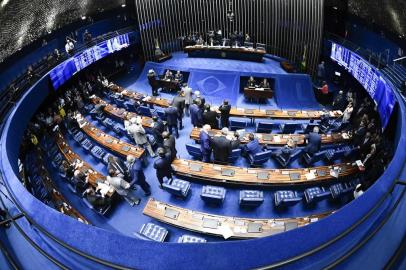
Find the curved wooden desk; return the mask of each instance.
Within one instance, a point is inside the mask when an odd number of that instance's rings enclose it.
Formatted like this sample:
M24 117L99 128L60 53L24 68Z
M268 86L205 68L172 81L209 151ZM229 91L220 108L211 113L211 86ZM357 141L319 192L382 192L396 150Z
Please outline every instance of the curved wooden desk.
M245 168L233 166L215 164L183 159L175 159L171 165L175 173L180 176L198 179L218 184L225 183L230 184L254 186L276 186L302 184L313 184L332 180L355 174L360 171L357 165L348 163L344 163L328 166L323 166L307 168L287 169L272 169L250 168ZM335 177L330 174L338 172L338 177Z
M110 135L105 133L99 129L95 127L89 122L85 119L83 119L84 125L80 128L82 131L96 142L106 148L107 148L113 152L125 157L128 155L132 155L138 159L142 158L145 151L144 149L125 142L118 139Z
M304 226L330 215L332 212L304 217L294 218L260 219L242 218L236 217L215 215L191 210L175 206L150 198L143 211L143 214L162 222L188 230L200 233L218 236L226 239L230 238L245 239L263 237L272 235L287 231L295 228Z
M296 120L301 119L319 119L322 114L322 111L312 110L307 111L297 110L281 110L259 109L248 109L232 107L230 111L230 117L239 117L255 119L255 118L280 119L292 119ZM165 99L156 97L152 97L139 93L126 90L123 88L114 84L110 84L109 89L114 92L121 93L124 97L144 102L150 104L162 107L168 107L171 102ZM329 111L330 117L335 118L340 117L343 113L340 111ZM215 105L213 108L217 108Z
M305 139L305 134L277 134L257 133L253 133L258 139L260 144L269 145L286 145L289 138L292 138L298 145L302 145L306 144ZM329 144L340 143L345 142L350 140L349 134L345 133L334 133L330 135L321 134L321 140L322 144ZM190 138L196 141L199 141L200 128L193 128L193 129L190 135ZM248 134L251 132L245 132L244 135L239 137L242 144L249 143ZM210 136L221 136L221 130L213 129L209 133Z
M72 217L86 224L91 224L87 219L74 208L70 204L66 198L58 191L55 185L50 176L48 171L44 165L44 162L41 149L37 148L39 164L38 163L40 173L42 174L42 182L50 192L51 197L56 206L58 205L59 207L57 210L62 213Z
M116 107L108 103L100 98L96 96L95 96L90 100L95 104L99 104L99 103L107 105L103 108L104 113L105 113L113 117L114 118L122 120L122 121L131 119L132 118L139 116L138 114L131 112L126 111L125 109L119 108ZM149 128L153 127L152 126L153 121L150 117L142 116L142 126Z
M74 163L77 159L83 162L83 166L79 169L84 173L88 173L88 180L91 185L95 187L97 187L97 181L100 180L105 183L106 177L100 173L96 171L87 163L83 160L74 152L72 150L61 133L57 131L56 136L56 143L58 147L63 155L66 161L70 164ZM107 194L108 196L112 196L115 192L113 187L112 186L110 190Z

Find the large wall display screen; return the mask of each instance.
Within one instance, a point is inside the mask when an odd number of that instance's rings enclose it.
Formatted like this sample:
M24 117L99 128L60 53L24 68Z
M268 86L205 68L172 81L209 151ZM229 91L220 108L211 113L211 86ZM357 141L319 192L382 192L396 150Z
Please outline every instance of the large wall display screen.
M120 35L100 43L79 53L60 64L56 67L50 72L50 76L52 84L55 90L57 89L73 76L75 74L88 66L93 63L105 57L130 45L128 32L127 34Z
M342 66L363 86L376 103L380 115L383 129L385 128L388 122L396 101L392 88L389 83L387 83L378 70L367 61L355 53L340 45L332 42L331 55L331 59L337 62L341 66Z

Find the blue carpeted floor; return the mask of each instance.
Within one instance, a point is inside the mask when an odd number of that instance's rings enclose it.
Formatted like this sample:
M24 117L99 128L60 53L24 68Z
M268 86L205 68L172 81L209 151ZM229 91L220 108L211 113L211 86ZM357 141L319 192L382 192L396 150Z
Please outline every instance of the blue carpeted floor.
M119 80L120 86L150 94L151 90L147 78L147 71L153 68L157 74L163 74L166 69L179 70L189 73L188 84L195 90L199 90L205 97L208 103L217 104L221 103L223 99L228 99L233 106L249 108L257 108L265 106L269 108L294 109L319 109L320 107L315 99L310 76L305 74L287 74L280 66L279 62L268 58L264 58L264 62L260 63L235 60L213 59L207 58L190 58L184 53L179 52L173 54L172 58L162 63L147 62L138 79L125 77ZM246 76L265 77L275 80L275 98L269 99L265 104L257 104L246 101L240 91L240 77ZM166 97L166 93L162 93L162 97Z
M193 210L214 214L252 218L269 218L298 217L321 213L331 210L336 210L342 206L342 202L334 202L327 200L322 201L313 206L309 206L302 202L286 209L275 209L273 201L273 191L283 189L294 189L302 192L304 188L296 187L290 187L264 190L265 200L260 207L252 209L244 209L239 206L239 192L245 187L227 187L227 193L226 198L222 206L215 207L206 205L200 198L200 192L204 183L200 183L192 179L188 179L192 184L191 194L184 200L177 198L158 188L158 184L153 167L153 159L148 157L144 172L152 188L152 197L158 200ZM135 196L142 198L141 204L133 207L123 200L117 203L106 217L101 216L87 208L80 198L69 190L57 174L53 173L52 175L58 187L74 206L96 226L126 234L131 236L135 231L139 231L142 225L147 222L160 223L142 214L143 209L148 199L140 189L133 192ZM139 65L134 65L129 73L118 80L117 84L143 92L149 92L149 87L145 82L145 71L152 63L147 63L142 72ZM107 172L105 165L94 158L68 135L65 136L69 144L77 154L105 176ZM180 132L180 138L176 141L179 158L191 158L186 151L185 144L194 142L188 137L192 128L189 117L185 117L183 121L185 127ZM169 241L173 242L183 234L197 234L164 224L160 224L169 230ZM87 116L88 120L105 132L117 138L117 135L94 120ZM234 93L235 98L245 107L259 106L241 101L240 95ZM235 165L248 168L248 163L241 157ZM185 57L178 59L174 58L169 63L177 63L181 60L190 63L194 62ZM220 241L223 239L204 235L200 235L211 241ZM264 165L268 168L278 167L272 160ZM203 71L199 71L198 75L191 74L192 80L198 83L198 79L194 80L193 76L200 77ZM217 84L206 79L207 88L214 87L210 85ZM231 74L227 81L234 81L235 75ZM296 160L290 167L300 167ZM253 67L259 63L243 63ZM123 141L132 142L126 137L120 137ZM170 99L172 94L161 94ZM233 60L223 60L209 59L224 62ZM322 161L314 166L323 165ZM218 74L228 73L223 70ZM218 100L211 101L218 105ZM248 130L254 130L253 125ZM211 94L206 91L205 95Z

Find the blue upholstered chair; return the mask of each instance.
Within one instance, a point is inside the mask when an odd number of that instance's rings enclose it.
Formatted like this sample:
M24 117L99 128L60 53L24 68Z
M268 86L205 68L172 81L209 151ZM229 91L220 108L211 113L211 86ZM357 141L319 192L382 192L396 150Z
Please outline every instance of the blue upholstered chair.
M201 193L201 198L207 203L211 203L220 204L224 201L226 194L226 188L208 185L207 186L203 186Z
M93 156L100 161L103 161L103 158L106 153L102 148L96 145L96 146L93 147L90 152L91 152L92 157Z
M352 148L348 146L344 146L344 147L336 149L331 149L326 151L325 155L325 159L331 162L335 161L336 160L344 158L347 153L351 153L350 152Z
M93 108L93 109L89 111L89 115L90 115L92 119L96 119L96 118L98 114L98 111L97 113L96 109Z
M302 197L298 195L299 194L295 191L289 190L279 190L281 191L276 191L274 194L274 202L276 207L289 206L291 206L297 203L302 200Z
M178 238L178 243L206 243L207 241L207 240L201 237L198 237L190 235L185 234Z
M89 112L93 110L94 109L94 105L90 104L88 104L84 106L85 111Z
M61 153L57 153L57 155L53 157L52 162L51 162L53 167L55 168L59 168L60 164L61 165L63 158L62 154Z
M339 183L333 185L329 188L333 199L339 199L343 197L348 194L351 194L355 188L356 185L359 184L359 180L357 179L354 180L349 182L345 182Z
M189 155L196 159L200 160L202 159L202 155L201 150L199 145L187 144L186 145L186 149Z
M233 119L229 120L229 129L233 131L241 129L245 129L247 126L247 122L244 120L236 120Z
M302 124L302 127L303 133L307 134L311 132L313 132L313 130L315 127L319 127L319 125L315 123L311 123L307 124Z
M166 121L167 119L167 117L164 111L163 110L158 108L156 111L156 113L158 116L162 121Z
M232 152L231 156L229 158L229 163L233 163L237 161L241 155L242 150L239 148L237 149L233 149Z
M248 156L248 160L251 166L261 166L269 160L271 156L272 152L272 150L268 150L261 152L257 153L254 155L249 154Z
M150 117L152 117L152 113L150 108L146 106L142 106L144 105L140 106L138 109L138 113L145 116Z
M296 131L303 132L301 124L295 123L283 123L285 124L280 124L280 129L282 134L294 134L295 132Z
M119 107L123 108L124 106L124 104L125 100L120 97L118 97L114 99L114 103Z
M322 188L318 187L313 187L305 190L304 193L306 201L308 204L316 202L324 199L330 196L332 196L331 195L330 191L326 191L322 186Z
M264 195L263 191L255 190L241 190L239 200L240 206L247 206L256 207L262 204L264 200Z
M327 151L328 150L323 150L318 152L313 155L311 155L307 153L303 154L303 158L304 162L308 165L311 165L321 160L322 160L325 155Z
M128 111L132 112L136 112L137 111L137 107L135 106L136 102L135 101L130 99L130 100L125 101L123 105L124 105L124 108Z
M187 181L178 179L174 179L169 183L164 183L163 185L163 189L176 196L186 198L189 192L191 187L191 183Z
M261 133L272 133L273 129L279 128L280 127L276 124L268 122L258 122L256 129L256 132Z
M75 134L74 134L73 138L76 142L80 144L83 140L84 140L85 136L83 132L80 131L78 132Z
M99 214L104 215L106 215L109 210L111 209L111 205L110 204L103 207L95 207L85 198L87 197L83 197L82 200L87 207L95 211Z
M103 113L100 113L96 115L95 118L101 123L104 121L105 117Z
M127 135L127 131L125 129L121 124L117 123L112 127L113 132L114 132L118 135L123 136Z
M92 142L89 139L85 138L84 141L83 139L81 143L80 143L83 148L88 151L90 151L90 150L93 146Z
M157 225L153 223L145 223L147 224L143 224L141 230L140 229L140 234L149 239L155 241L160 242L164 242L168 234L168 230L161 226Z
M109 118L105 118L101 123L101 124L110 129L112 129L115 124L115 122L111 119Z

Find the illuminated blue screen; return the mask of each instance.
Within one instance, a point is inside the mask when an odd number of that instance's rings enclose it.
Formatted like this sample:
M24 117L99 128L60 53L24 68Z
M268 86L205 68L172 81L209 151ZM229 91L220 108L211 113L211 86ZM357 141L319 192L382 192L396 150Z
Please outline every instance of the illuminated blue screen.
M130 45L128 34L124 34L102 42L79 53L60 64L56 67L50 72L50 76L52 84L55 90L57 89L73 76L76 73L102 58L106 57L106 56L122 49Z
M388 122L396 102L392 87L387 83L378 70L364 59L355 53L342 46L332 42L331 59L337 62L341 66L342 66L363 86L376 103L378 111L379 112L383 128L385 128Z

